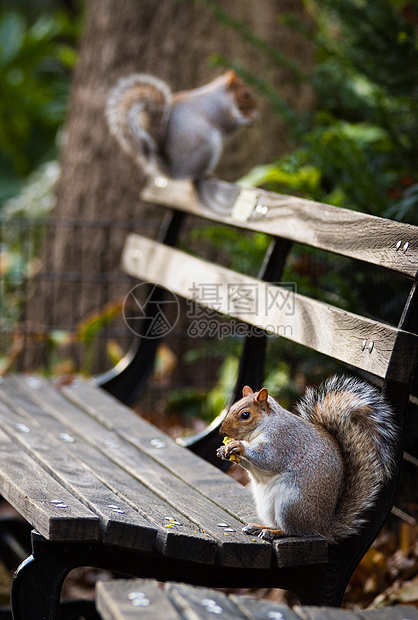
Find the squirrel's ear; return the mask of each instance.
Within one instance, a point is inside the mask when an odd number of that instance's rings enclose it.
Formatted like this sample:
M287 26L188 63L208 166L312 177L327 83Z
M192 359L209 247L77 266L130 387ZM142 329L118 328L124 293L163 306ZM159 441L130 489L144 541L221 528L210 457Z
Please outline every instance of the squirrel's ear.
M268 391L266 388L262 388L257 394L254 400L262 404L266 402L268 398Z
M249 395L253 394L253 390L248 386L244 386L242 391L243 397L249 396Z
M227 87L230 87L239 81L239 79L237 75L234 70L229 70L225 75L226 79Z

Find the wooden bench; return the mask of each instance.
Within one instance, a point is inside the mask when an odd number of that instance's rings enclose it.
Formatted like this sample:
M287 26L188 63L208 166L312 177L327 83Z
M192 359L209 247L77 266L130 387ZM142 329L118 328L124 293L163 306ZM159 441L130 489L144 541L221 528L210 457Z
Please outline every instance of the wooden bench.
M97 608L103 620L133 620L140 617L144 620L154 620L159 617L168 620L183 620L190 618L205 620L210 619L217 615L227 620L418 620L418 610L411 606L402 605L385 609L365 611L357 611L312 607L296 608L290 609L288 606L246 596L228 596L221 591L169 582L162 588L155 581L138 579L101 582L97 583Z
M217 286L216 310L249 327L245 340L233 398L238 398L245 383L256 389L262 385L267 332L273 332L347 364L350 369L380 380L385 394L394 407L402 432L398 447L396 476L382 491L361 533L331 547L321 538L285 538L269 543L242 534L241 526L255 516L250 492L201 457L222 466L214 451L220 443L218 418L203 434L180 445L128 409L151 373L159 339L139 338L136 354L130 353L114 371L95 383L79 379L68 385L57 385L38 376L8 376L0 381L0 492L32 526L32 553L15 574L12 589L12 607L14 620L57 619L61 586L69 571L78 566L96 566L132 576L178 581L212 587L276 587L294 590L304 605L339 605L351 574L381 528L392 508L401 466L407 407L417 350L417 316L418 228L292 197L237 186L214 180L204 180L196 187L158 177L149 181L141 197L167 209L168 217L158 242L133 234L127 238L122 265L132 276L156 285L143 312L152 320L158 318L165 291L211 306L203 292L204 285ZM289 293L275 284L280 281L287 256L294 241L355 259L358 270L367 262L386 268L388 279L394 271L410 280L410 292L396 327L374 318L360 316L293 292L290 311L286 302ZM257 279L173 248L189 214L243 231L265 232L273 238ZM256 293L260 304L256 312L246 301L245 291ZM263 302L280 298L268 308Z

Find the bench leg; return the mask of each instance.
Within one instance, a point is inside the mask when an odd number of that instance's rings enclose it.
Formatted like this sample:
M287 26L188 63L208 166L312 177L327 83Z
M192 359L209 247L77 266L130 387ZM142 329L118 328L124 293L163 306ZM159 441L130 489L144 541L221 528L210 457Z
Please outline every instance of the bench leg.
M271 569L270 573L267 578L269 587L275 587L291 591L299 597L300 604L304 606L337 607L341 606L341 601L345 588L345 582L343 585L338 572L338 567L330 563L328 564L300 565L292 567L285 567L277 569ZM261 582L256 586L263 587Z
M323 567L315 565L307 567L305 579L295 581L294 591L298 592L301 605L313 606L340 607L342 598L345 588L339 581L338 568L332 564L328 564Z
M71 568L67 564L65 557L61 558L54 554L48 554L42 553L42 545L39 545L32 534L33 554L26 559L19 567L15 573L12 584L11 593L11 603L13 620L59 620L59 607L61 591L64 580Z

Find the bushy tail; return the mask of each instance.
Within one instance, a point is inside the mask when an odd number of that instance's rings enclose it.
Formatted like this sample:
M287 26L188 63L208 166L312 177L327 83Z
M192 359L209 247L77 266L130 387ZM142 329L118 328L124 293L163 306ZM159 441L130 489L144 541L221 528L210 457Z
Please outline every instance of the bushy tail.
M166 83L148 74L135 74L120 80L110 93L106 103L105 113L110 131L117 139L124 150L133 156L138 163L144 168L147 173L154 172L157 165L159 148L161 144L168 118L172 96L169 88Z
M378 390L369 384L354 378L336 376L326 381L318 390L308 389L298 408L298 413L304 418L315 424L320 424L336 439L341 449L345 465L345 487L338 502L334 528L329 536L335 539L342 538L356 532L364 521L362 514L373 505L380 487L393 475L395 463L394 459L395 445L397 432L393 412Z

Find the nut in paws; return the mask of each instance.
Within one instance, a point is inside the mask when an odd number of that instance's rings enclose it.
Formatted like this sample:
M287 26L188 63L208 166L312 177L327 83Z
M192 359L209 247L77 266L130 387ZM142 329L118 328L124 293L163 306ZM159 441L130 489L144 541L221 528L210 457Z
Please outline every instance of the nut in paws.
M225 445L220 447L217 451L217 456L225 460L238 463L240 462L240 458L239 458L243 451L243 447L240 441L233 440L229 438L225 438L224 441Z
M243 446L241 442L234 440L230 442L225 446L225 455L228 460L234 462L239 463L241 459L240 458L243 452Z

